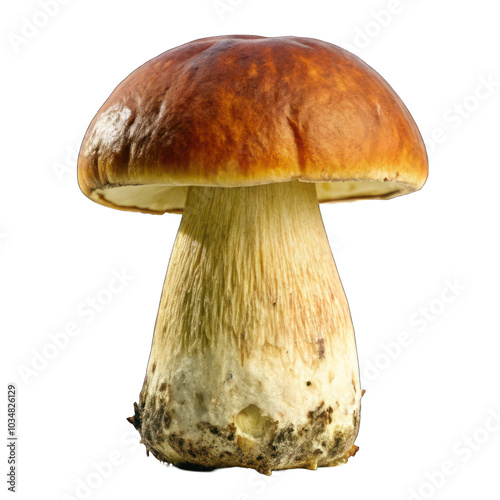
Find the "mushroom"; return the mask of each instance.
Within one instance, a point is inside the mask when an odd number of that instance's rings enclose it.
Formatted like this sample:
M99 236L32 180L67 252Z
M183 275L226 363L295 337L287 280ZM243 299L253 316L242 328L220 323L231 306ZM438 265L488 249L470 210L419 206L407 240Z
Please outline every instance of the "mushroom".
M421 189L428 172L426 149L413 119L399 97L378 73L349 52L320 40L295 37L221 36L196 40L167 51L138 68L117 87L91 122L79 153L78 180L83 193L97 203L117 209L156 214L183 213L165 279L146 376L134 416L128 419L139 432L147 450L160 460L186 469L201 470L236 466L253 468L268 475L273 470L341 465L358 450L354 443L359 428L361 391L355 339L349 308L327 239L318 203L370 199L388 199Z

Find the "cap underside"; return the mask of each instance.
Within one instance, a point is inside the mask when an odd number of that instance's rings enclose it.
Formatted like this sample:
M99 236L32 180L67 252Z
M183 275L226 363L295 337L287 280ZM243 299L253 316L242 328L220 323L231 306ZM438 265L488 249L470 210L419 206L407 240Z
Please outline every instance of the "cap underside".
M97 202L120 209L160 214L167 212L176 213L182 213L184 206L189 186L180 186L161 184L151 184L149 185L140 185L110 186L104 189L97 189L93 191L90 197ZM318 199L319 203L350 201L362 199L387 199L412 192L415 188L400 182L389 181L385 182L373 181L338 181L334 182L316 183ZM224 187L221 189L231 189L231 187Z

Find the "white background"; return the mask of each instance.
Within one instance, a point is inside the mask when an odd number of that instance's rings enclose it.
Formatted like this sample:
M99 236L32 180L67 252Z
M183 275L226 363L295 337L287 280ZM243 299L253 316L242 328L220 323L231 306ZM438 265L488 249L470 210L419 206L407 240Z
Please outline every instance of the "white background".
M499 498L500 435L499 224L500 60L499 5L493 0L383 0L341 1L245 0L197 1L61 0L45 20L38 0L2 3L2 29L0 226L2 411L4 415L8 381L18 386L18 499L190 498L233 500L294 498L391 499L438 499ZM165 466L146 453L134 429L126 421L139 394L145 372L162 284L180 215L153 216L116 211L94 204L81 193L76 183L75 156L86 129L96 111L120 81L143 62L172 47L199 37L233 33L306 36L323 39L354 51L387 79L409 108L429 146L430 178L421 192L389 201L370 201L322 206L324 221L351 308L357 340L364 396L358 455L345 466L314 471L292 470L265 477L252 470L232 469L199 474ZM86 301L93 297L110 298L105 290L115 271L132 277L92 318ZM73 323L78 329L62 348L55 348L53 339ZM7 472L7 448L2 444L2 476ZM6 416L1 417L2 436L6 435ZM2 498L8 487L2 478Z

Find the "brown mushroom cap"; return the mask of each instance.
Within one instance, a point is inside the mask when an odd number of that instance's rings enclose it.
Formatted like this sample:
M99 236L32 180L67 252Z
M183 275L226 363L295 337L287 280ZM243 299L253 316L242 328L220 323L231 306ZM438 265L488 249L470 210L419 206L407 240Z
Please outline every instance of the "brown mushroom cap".
M402 101L380 75L354 55L332 44L314 39L295 37L272 38L238 35L199 39L167 51L138 68L117 87L91 122L81 146L78 163L78 182L84 194L98 203L119 209L152 213L179 212L183 210L188 185L231 187L297 180L317 183L318 200L322 202L390 198L420 189L427 179L428 167L426 150L417 126Z

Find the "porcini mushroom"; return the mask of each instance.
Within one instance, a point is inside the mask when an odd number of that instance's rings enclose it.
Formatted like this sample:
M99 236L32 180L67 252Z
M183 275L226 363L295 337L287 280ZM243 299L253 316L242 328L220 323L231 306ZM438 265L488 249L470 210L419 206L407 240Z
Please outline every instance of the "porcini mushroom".
M183 213L165 280L146 376L134 416L129 419L140 433L147 450L161 460L187 469L202 470L235 466L250 467L268 475L272 470L339 465L355 453L354 441L359 429L361 391L355 339L348 305L324 229L318 202L390 198L420 189L427 178L427 156L419 131L406 107L381 76L355 56L334 45L314 39L293 37L222 36L197 40L165 52L134 71L113 92L90 124L81 148L78 163L78 180L83 193L95 202L114 208L156 214Z

